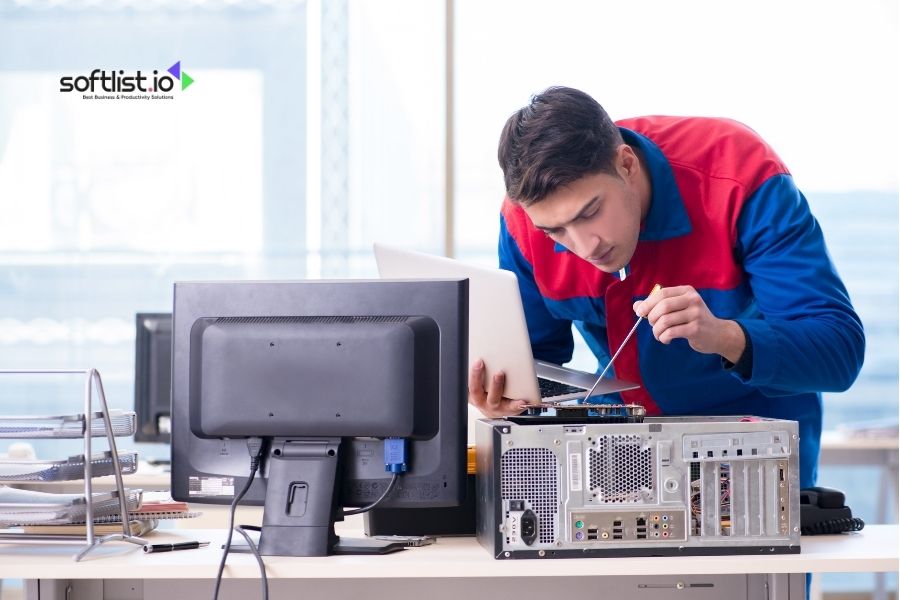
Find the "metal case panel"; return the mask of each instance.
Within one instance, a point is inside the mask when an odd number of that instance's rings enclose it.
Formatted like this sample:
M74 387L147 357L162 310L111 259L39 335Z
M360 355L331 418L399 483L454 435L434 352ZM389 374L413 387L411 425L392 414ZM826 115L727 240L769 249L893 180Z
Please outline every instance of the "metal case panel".
M637 423L586 424L516 423L502 419L480 421L477 426L478 539L496 558L768 553L799 553L799 446L797 422L749 417L656 417Z

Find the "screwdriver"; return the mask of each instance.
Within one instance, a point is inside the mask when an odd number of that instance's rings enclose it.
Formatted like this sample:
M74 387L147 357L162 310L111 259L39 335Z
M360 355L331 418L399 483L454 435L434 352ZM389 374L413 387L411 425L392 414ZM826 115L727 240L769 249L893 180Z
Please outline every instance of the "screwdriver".
M625 337L625 338L611 358L610 360L582 401L587 401L614 362L633 335L644 317L639 317L637 321ZM651 296L661 290L661 285L656 283L647 297Z

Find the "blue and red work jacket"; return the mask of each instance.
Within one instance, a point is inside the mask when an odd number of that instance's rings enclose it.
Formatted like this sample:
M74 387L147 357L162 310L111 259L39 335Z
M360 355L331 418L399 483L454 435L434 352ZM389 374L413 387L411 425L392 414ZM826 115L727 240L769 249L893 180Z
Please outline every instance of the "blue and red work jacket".
M826 251L822 231L782 161L754 131L734 121L722 119L651 116L618 121L624 141L636 149L651 177L652 197L625 280L602 271L555 243L534 226L520 205L505 199L502 209L499 250L500 266L517 274L535 358L561 364L571 361L573 350L573 322L603 367L636 320L632 302L645 298L654 285L693 285L716 317L735 320L746 330L752 347L752 367L749 377L741 376L717 355L697 353L681 338L666 346L654 339L649 323L643 322L614 365L615 376L642 384L640 389L621 393L621 401L643 405L649 415L752 415L797 420L801 428L801 486L814 485L822 421L821 391L843 391L852 384L862 365L865 344L862 324Z

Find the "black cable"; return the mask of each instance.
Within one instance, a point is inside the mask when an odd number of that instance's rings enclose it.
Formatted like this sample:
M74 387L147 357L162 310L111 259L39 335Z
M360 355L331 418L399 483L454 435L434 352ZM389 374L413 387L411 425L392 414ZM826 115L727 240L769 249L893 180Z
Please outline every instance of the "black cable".
M859 531L863 529L865 524L862 519L853 517L833 519L818 522L801 528L801 535L828 535Z
M219 565L214 588L213 600L217 600L226 561L230 550L233 532L236 507L251 486L255 477L265 445L260 438L252 438L247 441L248 449L250 452L251 459L249 476L243 488L234 498L230 506L228 533L221 560Z
M263 561L256 545L244 529L246 527L253 530L258 530L261 528L239 525L233 529L241 534L247 542L259 566L262 589L262 600L268 600L268 587L267 576L264 562Z
M372 503L366 506L359 508L342 512L344 517L363 513L369 511L385 499L392 490L398 479L398 473L393 473L391 481L382 495Z

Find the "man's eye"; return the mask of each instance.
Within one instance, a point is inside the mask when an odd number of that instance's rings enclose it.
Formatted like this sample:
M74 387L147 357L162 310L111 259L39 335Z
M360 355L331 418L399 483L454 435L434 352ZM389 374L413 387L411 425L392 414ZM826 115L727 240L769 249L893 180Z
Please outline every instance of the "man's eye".
M562 236L563 234L563 230L544 230L544 232L547 236L551 238L556 239Z
M599 211L599 209L593 211L589 214L583 214L578 216L576 220L579 221L586 221L593 218L595 216L596 216Z

